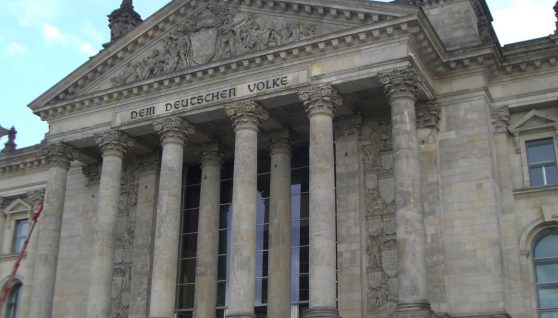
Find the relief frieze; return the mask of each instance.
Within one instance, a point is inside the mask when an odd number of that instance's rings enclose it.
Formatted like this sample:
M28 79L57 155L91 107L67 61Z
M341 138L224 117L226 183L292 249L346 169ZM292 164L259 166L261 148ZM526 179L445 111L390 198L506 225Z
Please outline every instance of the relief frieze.
M120 74L114 76L111 80L114 87L123 85L213 62L258 51L313 37L321 33L316 25L274 19L258 16L253 13L243 12L238 12L234 9L226 6L207 5L200 11L195 12L183 22L177 25L163 37L161 44L152 49L148 54L137 60L128 62Z

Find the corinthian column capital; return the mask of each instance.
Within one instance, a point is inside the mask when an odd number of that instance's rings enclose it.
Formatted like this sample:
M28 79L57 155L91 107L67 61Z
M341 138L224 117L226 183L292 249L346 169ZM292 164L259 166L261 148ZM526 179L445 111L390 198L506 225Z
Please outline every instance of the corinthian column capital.
M30 204L34 207L38 202L44 198L45 194L45 189L39 189L41 190L36 190L27 192L27 199Z
M163 145L173 143L183 145L187 142L194 133L195 129L189 122L182 118L177 116L172 116L164 118L155 121L153 125L155 130L160 135L161 141Z
M380 83L384 86L386 96L391 99L401 97L411 98L416 100L419 88L419 78L414 68L410 67L402 69L396 69L379 74Z
M95 140L99 146L101 150L103 156L110 155L118 156L122 158L128 149L132 147L136 143L127 134L119 130L108 130L101 134L95 136Z
M267 120L269 117L268 113L254 100L250 100L246 101L241 101L236 103L230 104L225 107L226 114L232 121L234 130L245 129L249 129L258 131L263 121Z
M270 155L281 153L291 156L293 142L290 136L290 131L287 129L278 129L280 130L275 130L266 135L266 142L268 146L270 151Z
M299 91L299 98L305 108L308 118L319 113L326 114L333 117L337 107L341 105L343 101L341 97L335 89L328 83L311 86L307 89Z
M45 157L49 167L53 167L54 166L63 168L67 170L70 166L71 161L77 159L79 156L79 154L74 148L63 143L57 143L44 146L41 150L41 154Z

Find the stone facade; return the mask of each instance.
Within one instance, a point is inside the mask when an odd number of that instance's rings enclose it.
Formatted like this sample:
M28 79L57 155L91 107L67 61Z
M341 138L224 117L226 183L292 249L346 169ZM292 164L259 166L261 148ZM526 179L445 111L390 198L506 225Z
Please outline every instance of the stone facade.
M530 171L529 142L544 140L558 150L558 46L554 35L501 47L492 28L490 12L484 0L396 1L389 3L356 0L304 1L174 1L142 23L129 0L111 14L112 41L106 48L28 106L51 126L43 144L18 150L12 137L0 155L0 277L5 284L16 257L14 246L16 221L28 219L45 189L45 208L15 281L23 283L19 317L211 318L215 310L228 317L261 317L265 306L255 306L253 298L267 296L255 303L268 305L268 318L320 317L539 317L532 248L542 230L558 229L558 185L551 181L538 185ZM289 253L298 229L291 226L292 179L290 169L300 169L301 152L307 155L308 234L307 255ZM258 210L268 203L267 239L261 240ZM291 270L304 262L307 288L291 278ZM308 297L290 303L290 289L297 287ZM189 183L191 167L200 167L199 185ZM198 211L197 224L184 222L188 209ZM267 192L259 191L261 174L268 178ZM227 209L233 209L227 230L223 226ZM188 241L185 229L197 235L197 241ZM189 209L192 191L201 193ZM268 282L263 293L256 280ZM220 291L228 285L227 298Z

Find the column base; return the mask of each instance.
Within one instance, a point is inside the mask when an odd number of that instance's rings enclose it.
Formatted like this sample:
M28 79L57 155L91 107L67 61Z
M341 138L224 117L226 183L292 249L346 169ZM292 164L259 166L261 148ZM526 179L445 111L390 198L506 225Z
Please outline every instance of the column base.
M435 318L437 317L431 309L430 305L427 301L423 303L415 303L401 304L403 303L398 304L395 311L390 318Z
M332 307L312 307L306 311L305 316L307 318L341 318L337 309Z
M256 316L255 314L251 313L236 313L232 314L228 314L227 313L226 318L255 318Z

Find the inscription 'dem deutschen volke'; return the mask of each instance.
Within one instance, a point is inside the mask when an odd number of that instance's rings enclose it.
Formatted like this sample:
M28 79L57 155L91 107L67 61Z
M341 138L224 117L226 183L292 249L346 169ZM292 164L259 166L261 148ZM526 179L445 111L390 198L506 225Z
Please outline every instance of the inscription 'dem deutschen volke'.
M199 94L195 94L176 100L167 102L162 105L146 107L130 111L126 121L141 119L172 112L193 107L198 107L203 105L221 102L234 98L282 88L293 84L293 80L292 76L285 75L285 76L276 77L259 81L244 84L234 87L216 90Z

